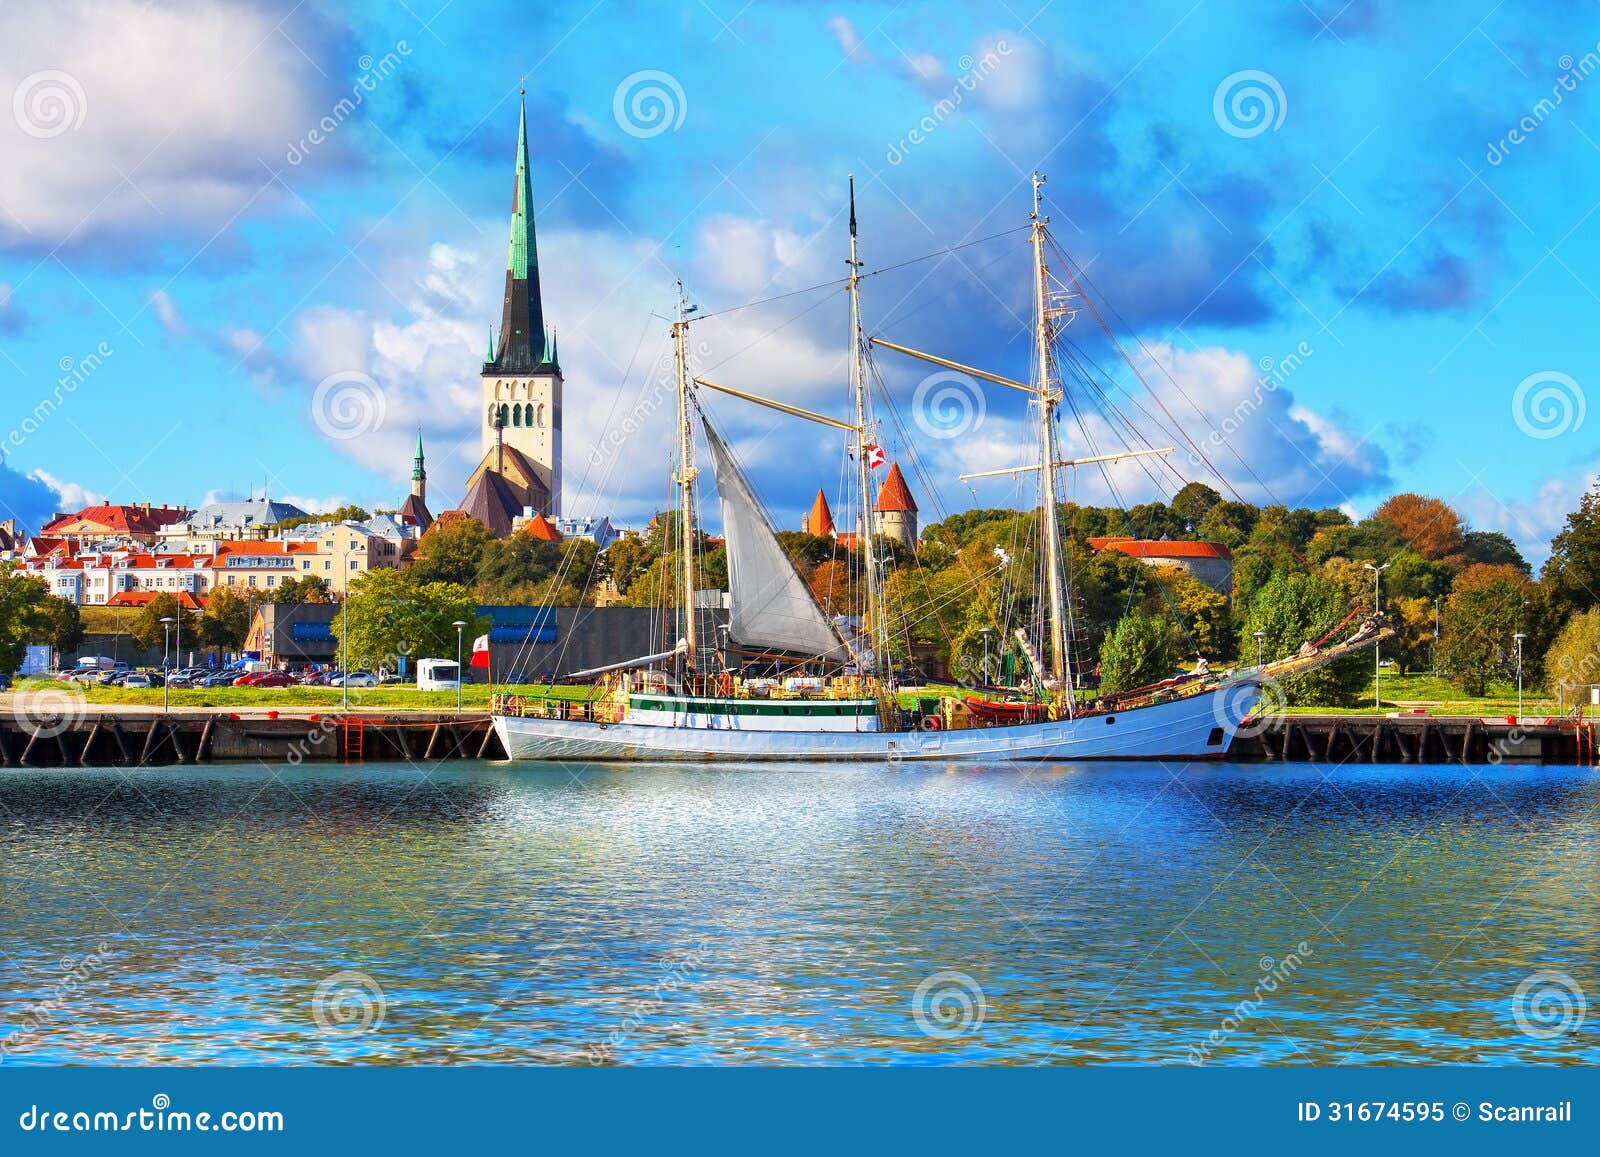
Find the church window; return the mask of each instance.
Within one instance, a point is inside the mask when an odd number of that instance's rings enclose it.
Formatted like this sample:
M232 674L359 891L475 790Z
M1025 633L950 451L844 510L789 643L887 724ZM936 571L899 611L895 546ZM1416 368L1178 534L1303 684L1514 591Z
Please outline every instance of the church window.
M502 428L507 425L509 421L509 407L503 403L499 409L499 424Z
M521 405L514 403L511 407L511 425L514 427L520 427L522 423L521 420L522 410Z
M545 408L543 403L538 405L537 414L537 420L535 424L541 428L545 425Z

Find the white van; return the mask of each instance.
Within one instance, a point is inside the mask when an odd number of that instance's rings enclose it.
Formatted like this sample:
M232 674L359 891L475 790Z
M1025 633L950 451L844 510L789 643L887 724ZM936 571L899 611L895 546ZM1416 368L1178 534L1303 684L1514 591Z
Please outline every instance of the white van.
M428 691L453 691L458 689L461 684L459 665L454 660L436 659L422 659L417 661L417 685L419 690Z

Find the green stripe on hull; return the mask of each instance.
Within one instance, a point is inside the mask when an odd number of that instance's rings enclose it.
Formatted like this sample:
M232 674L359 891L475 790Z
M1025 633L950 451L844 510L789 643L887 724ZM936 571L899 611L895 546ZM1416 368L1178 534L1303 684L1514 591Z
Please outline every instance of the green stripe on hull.
M852 717L872 717L877 715L877 702L870 700L766 700L744 699L697 699L667 696L630 696L630 705L633 710L756 716L791 716L821 718Z

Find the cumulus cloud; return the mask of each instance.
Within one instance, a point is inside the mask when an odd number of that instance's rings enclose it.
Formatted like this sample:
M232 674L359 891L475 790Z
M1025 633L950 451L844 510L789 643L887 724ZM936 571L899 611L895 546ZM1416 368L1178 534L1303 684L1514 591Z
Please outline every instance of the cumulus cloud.
M1544 479L1531 493L1501 493L1479 484L1452 500L1452 504L1476 527L1501 530L1512 538L1532 565L1537 568L1548 558L1552 538L1565 528L1567 514L1577 509L1584 494L1600 483L1600 474L1586 468Z
M23 529L36 533L57 512L78 509L86 505L105 501L104 497L79 485L59 479L43 470L36 470L25 474L14 469L8 463L0 462L0 519L12 519Z
M126 244L149 228L171 233L180 224L203 240L241 213L277 203L281 191L270 183L271 172L285 167L286 149L326 113L336 98L330 77L344 72L332 58L341 35L308 9L279 13L268 6L177 0L155 6L135 0L64 0L47 4L11 4L0 7L0 42L11 46L0 60L0 91L15 94L19 115L0 119L0 244L48 250L60 244ZM311 160L314 167L347 155L336 136Z

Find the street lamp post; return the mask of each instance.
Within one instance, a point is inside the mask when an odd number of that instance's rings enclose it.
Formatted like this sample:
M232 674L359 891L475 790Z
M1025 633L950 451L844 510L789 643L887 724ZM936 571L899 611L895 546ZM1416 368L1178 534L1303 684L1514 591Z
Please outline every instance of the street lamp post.
M457 657L457 689L456 701L457 715L461 715L462 707L462 682L464 678L464 669L462 665L463 651L463 630L467 624L461 620L456 620L453 624L457 631L458 638Z
M1385 563L1381 567L1371 562L1365 562L1362 567L1374 573L1374 613L1375 617L1381 614L1381 603L1380 580L1382 572L1388 569L1391 563ZM1380 645L1374 644L1374 706L1376 711L1381 711L1380 683L1381 679L1381 666Z
M164 616L160 619L164 629L163 668L162 676L163 680L163 713L170 713L170 676L171 672L170 653L172 623L176 620L170 616Z
M1264 629L1259 629L1253 633L1257 643L1257 668L1263 667L1263 652L1265 632Z
M1517 724L1521 725L1523 713L1523 642L1526 636L1521 632L1516 632L1513 637L1516 643L1517 659L1518 701Z

